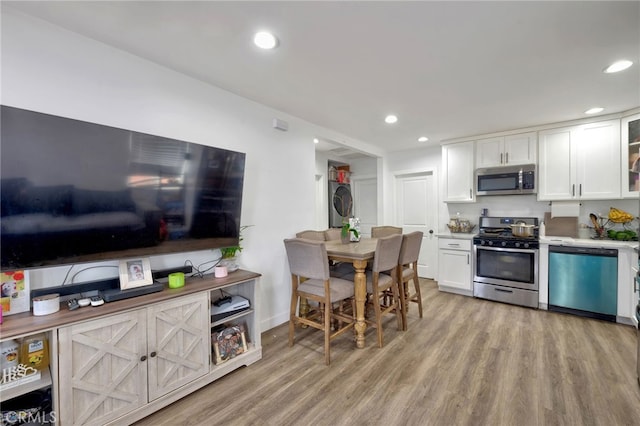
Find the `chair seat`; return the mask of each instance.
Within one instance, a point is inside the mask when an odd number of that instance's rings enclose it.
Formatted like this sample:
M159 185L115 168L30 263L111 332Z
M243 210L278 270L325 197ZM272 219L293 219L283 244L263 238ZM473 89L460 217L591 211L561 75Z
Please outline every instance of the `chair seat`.
M402 276L403 280L407 280L414 277L414 271L412 268L408 267L404 267L402 270Z
M330 278L330 300L332 303L350 298L354 296L354 285L352 281L339 278ZM317 279L308 279L300 284L298 287L298 292L320 296L324 296L324 281Z

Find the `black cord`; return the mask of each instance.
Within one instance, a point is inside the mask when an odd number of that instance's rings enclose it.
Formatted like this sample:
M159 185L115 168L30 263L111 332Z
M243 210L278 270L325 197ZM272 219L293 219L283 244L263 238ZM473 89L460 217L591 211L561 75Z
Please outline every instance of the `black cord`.
M98 266L93 266L82 269L75 273L71 278L71 283L73 283L77 275L81 273L91 269L108 268L119 268L119 266L111 265L96 265ZM65 279L66 281L66 276Z
M185 260L185 266L191 266L194 272L191 276L197 276L203 278L206 273L214 269L219 264L222 259L221 255L219 258L210 261L204 262L196 266L189 260ZM213 262L213 265L204 269L200 269L204 266L209 264Z
M75 266L75 264L73 264L68 270L65 276L61 285L64 286L67 279L71 271Z

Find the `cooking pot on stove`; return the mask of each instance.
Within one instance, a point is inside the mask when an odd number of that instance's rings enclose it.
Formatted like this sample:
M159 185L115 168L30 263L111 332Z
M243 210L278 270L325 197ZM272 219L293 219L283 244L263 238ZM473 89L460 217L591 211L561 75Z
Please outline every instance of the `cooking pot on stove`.
M529 225L522 222L518 222L520 223L509 225L512 229L512 235L519 237L534 237L534 229L537 227L534 225Z

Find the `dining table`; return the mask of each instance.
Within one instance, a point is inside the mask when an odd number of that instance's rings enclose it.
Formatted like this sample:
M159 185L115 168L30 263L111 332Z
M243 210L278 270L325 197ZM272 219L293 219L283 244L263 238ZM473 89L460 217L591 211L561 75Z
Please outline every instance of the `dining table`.
M365 332L366 328L365 315L366 291L366 278L365 271L368 261L374 259L377 243L377 238L360 238L360 241L348 242L342 242L342 240L336 240L326 241L325 244L329 260L340 262L347 262L352 264L355 270L354 283L356 318L355 328L356 332L356 348L365 348Z

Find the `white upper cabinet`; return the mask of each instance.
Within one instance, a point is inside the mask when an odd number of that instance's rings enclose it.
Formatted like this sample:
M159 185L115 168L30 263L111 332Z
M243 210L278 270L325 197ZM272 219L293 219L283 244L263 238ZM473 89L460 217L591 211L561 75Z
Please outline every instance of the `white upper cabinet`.
M621 198L620 185L620 120L609 120L594 123L540 131L538 140L539 151L538 181L539 185L538 200L592 200Z
M621 143L622 165L621 169L622 197L627 198L638 198L640 190L640 174L638 174L640 164L640 113L634 115L622 118L621 123Z
M444 202L475 202L474 179L474 141L442 145L442 167L444 178Z
M536 132L526 133L478 140L476 143L476 168L481 168L507 166L527 164L536 164L537 136Z

